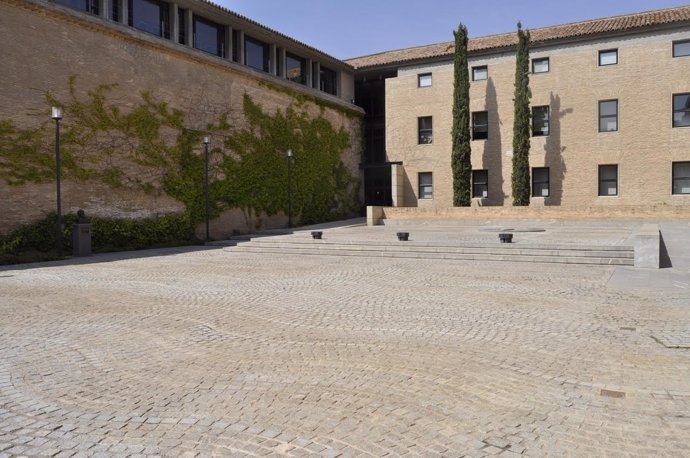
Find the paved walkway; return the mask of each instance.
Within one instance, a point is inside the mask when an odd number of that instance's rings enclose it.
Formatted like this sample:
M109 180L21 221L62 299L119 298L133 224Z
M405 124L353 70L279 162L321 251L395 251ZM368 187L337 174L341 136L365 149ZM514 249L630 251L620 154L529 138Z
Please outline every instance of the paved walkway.
M96 256L86 260L0 269L0 456L238 455L349 456L415 455L420 456L687 456L690 446L690 289L615 282L629 270L606 267L415 260L287 256L275 258L252 254L232 254L219 248L188 248Z

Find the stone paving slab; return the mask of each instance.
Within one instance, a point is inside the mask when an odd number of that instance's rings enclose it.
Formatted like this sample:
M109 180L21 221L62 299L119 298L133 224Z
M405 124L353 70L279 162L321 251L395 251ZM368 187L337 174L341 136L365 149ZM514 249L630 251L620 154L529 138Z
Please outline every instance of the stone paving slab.
M666 347L653 338L657 331L690 322L690 289L641 287L610 283L621 267L573 266L408 259L274 256L209 249L181 248L99 256L81 260L0 269L0 453L9 456L400 456L687 456L690 440L690 349Z

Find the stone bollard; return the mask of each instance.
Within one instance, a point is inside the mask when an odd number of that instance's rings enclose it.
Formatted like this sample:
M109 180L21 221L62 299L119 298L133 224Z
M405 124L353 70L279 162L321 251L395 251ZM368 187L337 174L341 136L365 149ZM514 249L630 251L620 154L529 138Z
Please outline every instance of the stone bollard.
M90 256L92 253L92 240L91 225L85 215L84 211L80 209L77 213L78 217L78 222L72 225L73 256L76 257Z

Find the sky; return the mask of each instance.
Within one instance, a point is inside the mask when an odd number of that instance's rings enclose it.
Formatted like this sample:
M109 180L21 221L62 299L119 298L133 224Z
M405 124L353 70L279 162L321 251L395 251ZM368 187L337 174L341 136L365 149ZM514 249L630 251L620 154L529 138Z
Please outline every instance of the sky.
M379 52L454 40L452 33L461 22L467 26L470 38L513 31L520 20L525 28L534 28L690 4L690 0L571 0L567 1L549 0L449 0L210 0L251 19L340 59L362 56Z

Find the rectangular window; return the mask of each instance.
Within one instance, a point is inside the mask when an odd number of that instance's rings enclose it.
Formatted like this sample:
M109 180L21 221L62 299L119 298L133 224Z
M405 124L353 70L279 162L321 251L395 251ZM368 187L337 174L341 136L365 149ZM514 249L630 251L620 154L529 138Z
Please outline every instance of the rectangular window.
M418 77L418 87L428 87L432 86L432 74L430 73L427 73L423 74L419 74Z
M326 68L328 67L320 66L320 90L328 94L337 95L337 75L336 71Z
M673 94L673 127L690 127L690 93L686 93L682 94Z
M186 19L187 15L187 10L178 8L178 43L183 44L187 44L187 23Z
M673 162L672 167L672 194L690 194L690 162Z
M193 20L194 48L222 57L225 57L225 27L221 25L201 17L194 15Z
M549 167L542 167L538 168L532 168L532 197L548 197L550 190L550 184Z
M472 112L472 139L477 140L488 139L488 111L482 111L480 112Z
M677 57L690 56L690 40L679 41L673 42L673 57Z
M162 37L170 39L169 9L168 3L155 0L129 0L128 19L128 24L137 29Z
M618 100L607 100L603 101L599 101L599 132L610 132L618 130Z
M612 165L599 165L599 196L618 196L618 164Z
M306 60L302 58L290 53L286 53L286 64L287 68L286 79L301 84L305 85L307 81L306 78Z
M431 144L433 140L432 119L431 115L426 117L418 117L418 144Z
M424 172L418 174L419 189L418 192L419 199L433 199L433 181L431 172Z
M533 59L532 62L532 73L544 73L549 72L549 58L547 57L545 58Z
M245 65L261 71L268 72L269 70L269 45L260 41L249 37L245 35Z
M112 0L111 5L111 12L110 19L116 22L120 22L121 18L120 14L121 10L121 3L120 5L121 0Z
M488 78L488 66L478 66L476 67L472 67L472 81L487 80Z
M618 62L618 49L611 49L609 50L605 50L599 51L599 66L616 65Z
M532 136L548 136L550 133L550 113L549 106L536 106L532 108Z
M99 15L99 0L55 0L56 3L78 10L88 12L95 15Z
M488 170L472 170L472 198L488 198Z

